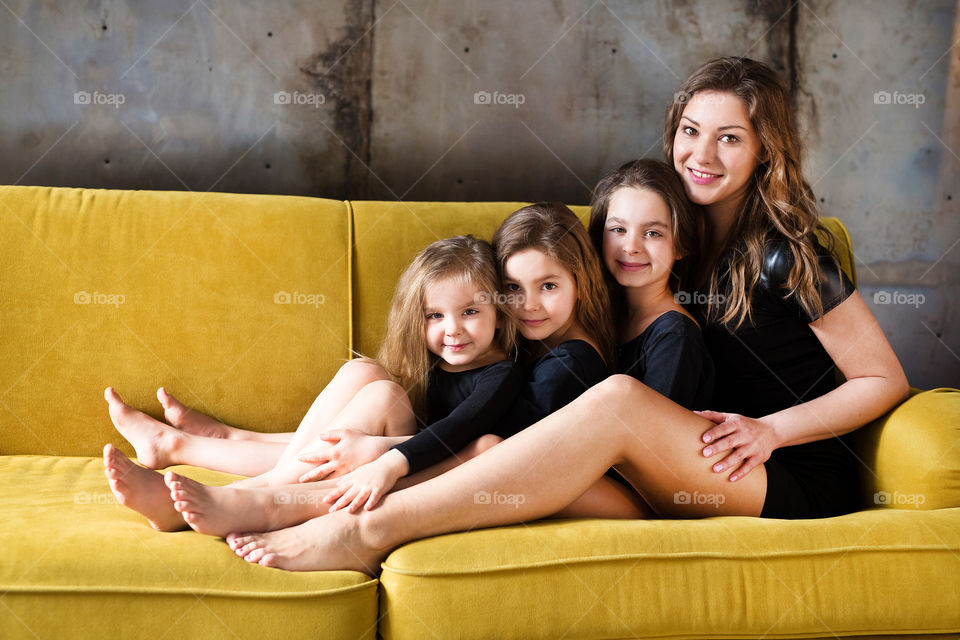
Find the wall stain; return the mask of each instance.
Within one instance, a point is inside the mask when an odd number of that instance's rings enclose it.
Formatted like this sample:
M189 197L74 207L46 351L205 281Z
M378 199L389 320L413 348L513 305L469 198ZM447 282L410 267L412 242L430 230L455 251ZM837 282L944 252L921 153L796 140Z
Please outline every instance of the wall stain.
M371 131L373 119L372 98L373 47L375 0L347 0L344 9L346 20L345 33L327 48L308 57L299 69L326 97L328 108L331 102L334 116L333 130L349 149L345 156L345 185L347 194L331 194L327 184L315 184L316 194L328 197L345 197L360 199L367 197L370 191ZM316 166L325 161L325 152L302 158L305 166Z

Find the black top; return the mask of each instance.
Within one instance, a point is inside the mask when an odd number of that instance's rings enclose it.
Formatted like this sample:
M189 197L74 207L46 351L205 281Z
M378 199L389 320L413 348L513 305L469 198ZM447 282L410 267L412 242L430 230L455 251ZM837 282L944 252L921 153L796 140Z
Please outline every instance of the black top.
M408 440L393 447L407 457L409 475L435 464L455 454L480 436L491 432L492 425L510 408L520 391L523 381L522 371L510 360L504 360L487 366L460 372L448 372L436 366L431 370L427 391L427 427Z
M540 420L571 402L588 389L610 375L610 371L600 354L588 343L582 340L570 340L559 345L535 361L527 370L526 380L521 393L506 416L488 432L507 438Z
M758 418L819 397L837 387L834 363L808 325L814 320L794 299L787 297L786 281L793 259L784 239L772 233L768 237L760 281L752 294L752 321L746 320L737 330L718 323L704 324L704 338L718 372L712 409ZM801 483L801 489L824 516L845 513L857 508L858 484L855 458L843 435L773 450L771 461L784 465ZM819 292L824 315L849 297L856 289L825 248L816 242L821 277Z
M785 297L788 291L786 281L794 259L785 241L774 235L767 242L760 280L752 295L752 321L746 320L737 330L715 322L704 324L703 334L708 349L720 374L717 378L712 409L755 417L761 417L821 396L836 387L834 363L808 325L816 319L805 312L795 299ZM845 274L838 269L831 254L818 243L814 243L820 264L821 280L819 288L824 314L836 307L854 292L855 288Z
M639 335L619 347L619 368L622 373L630 375L680 405L692 411L712 408L714 381L714 367L700 330L696 323L684 314L677 311L668 311L657 318Z

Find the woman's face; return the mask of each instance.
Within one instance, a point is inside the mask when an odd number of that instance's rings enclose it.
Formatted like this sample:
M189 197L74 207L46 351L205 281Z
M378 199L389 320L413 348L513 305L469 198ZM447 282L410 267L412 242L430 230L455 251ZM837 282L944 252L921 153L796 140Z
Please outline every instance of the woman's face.
M627 287L666 287L676 258L670 210L666 202L654 190L625 187L617 190L610 197L603 234L603 259L606 267L620 285Z
M687 195L692 202L711 208L716 206L735 210L743 200L750 178L761 159L761 143L751 123L746 103L732 92L702 91L693 95L685 107L673 141L674 167L682 179Z

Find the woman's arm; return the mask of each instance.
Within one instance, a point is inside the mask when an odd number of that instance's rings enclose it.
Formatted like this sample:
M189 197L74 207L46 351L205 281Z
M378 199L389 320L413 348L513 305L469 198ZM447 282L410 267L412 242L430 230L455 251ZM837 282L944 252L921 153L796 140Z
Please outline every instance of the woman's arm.
M848 433L885 413L908 396L909 388L903 369L878 324L858 292L854 292L843 302L809 325L828 354L846 378L846 382L820 397L758 419L716 412L698 412L719 424L703 433L705 457L733 449L729 455L714 466L716 473L733 469L730 480L735 481L769 458L773 449L810 442ZM831 370L823 375L834 375Z

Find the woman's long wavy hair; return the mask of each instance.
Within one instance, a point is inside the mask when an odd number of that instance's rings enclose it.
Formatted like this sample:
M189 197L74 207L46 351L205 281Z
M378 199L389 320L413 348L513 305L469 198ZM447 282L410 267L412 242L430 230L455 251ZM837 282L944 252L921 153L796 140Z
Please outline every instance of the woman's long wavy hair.
M675 100L667 110L665 127L664 150L668 163L674 167L673 144L686 103L698 92L714 91L731 93L745 102L753 128L760 139L761 154L736 222L728 237L728 257L716 265L707 276L702 275L697 285L705 284L710 295L706 318L736 327L751 319L751 295L760 280L765 245L770 230L775 230L784 237L794 260L787 281L788 292L811 317L819 318L823 311L819 295L820 269L814 245L820 214L811 188L804 178L801 166L803 148L786 85L777 73L765 64L747 58L725 57L709 61L691 74L677 93L687 100Z
M690 202L685 193L681 180L672 166L655 159L638 159L626 163L602 178L594 189L591 205L589 233L598 255L603 256L603 245L604 231L611 199L618 190L628 188L653 191L666 203L671 215L672 238L677 259L672 269L669 283L673 292L677 292L682 283L687 283L697 272L697 261L703 253L703 244L705 239L703 214L699 206ZM604 276L611 298L615 319L625 318L626 307L624 287L619 284L608 269L604 269Z
M577 299L574 310L575 319L594 342L600 354L609 366L615 365L615 341L609 295L606 289L600 260L593 247L586 229L574 213L562 203L541 202L521 208L508 216L494 234L493 245L501 274L505 272L505 264L512 255L527 249L536 249L557 261L570 272L576 284ZM528 347L521 338L521 345Z
M388 318L386 334L376 359L405 390L417 415L424 418L427 386L431 368L439 362L439 357L428 350L426 340L425 309L426 290L431 285L451 278L466 286L473 286L479 291L477 304L495 304L499 327L493 339L505 354L511 354L515 348L516 323L498 292L500 280L493 251L490 243L468 236L452 237L432 243L417 255L401 276L394 293Z

